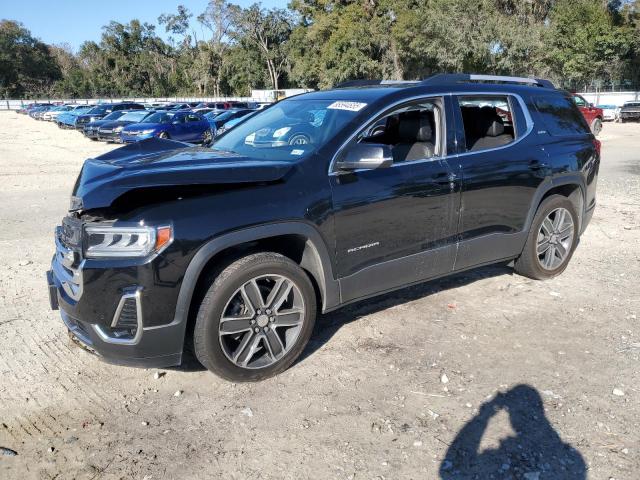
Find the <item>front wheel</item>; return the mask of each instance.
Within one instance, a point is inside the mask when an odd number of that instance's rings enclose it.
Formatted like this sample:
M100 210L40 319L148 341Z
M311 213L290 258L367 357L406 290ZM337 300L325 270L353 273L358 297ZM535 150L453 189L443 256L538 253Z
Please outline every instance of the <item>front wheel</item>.
M602 129L602 120L598 118L597 118L592 121L591 128L592 132L595 136L599 135Z
M237 382L262 380L278 374L287 369L302 352L312 333L316 315L316 301L314 289L307 275L298 265L288 258L272 252L263 252L246 256L232 263L219 274L206 293L199 308L194 329L194 347L196 356L201 363L212 372L226 379Z
M163 131L158 136L158 138L165 139L169 139L169 135L168 133Z
M571 258L578 240L579 229L578 216L576 209L568 198L560 195L552 195L542 202L533 220L525 246L521 255L515 262L515 271L519 274L535 279L542 280L555 277L565 270Z

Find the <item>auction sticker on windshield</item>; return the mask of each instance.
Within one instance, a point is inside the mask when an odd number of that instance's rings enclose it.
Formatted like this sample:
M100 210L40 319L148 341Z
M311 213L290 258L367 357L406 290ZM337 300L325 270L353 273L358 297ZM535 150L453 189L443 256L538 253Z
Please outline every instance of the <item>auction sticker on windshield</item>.
M356 112L359 111L367 105L366 103L357 102L341 101L337 101L326 107L329 109L334 109L352 111Z

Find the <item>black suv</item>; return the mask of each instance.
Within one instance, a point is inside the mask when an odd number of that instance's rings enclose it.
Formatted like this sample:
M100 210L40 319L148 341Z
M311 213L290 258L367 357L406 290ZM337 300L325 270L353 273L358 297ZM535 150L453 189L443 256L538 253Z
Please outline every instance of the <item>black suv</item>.
M55 233L56 249L48 279L52 308L59 308L67 328L83 344L110 362L151 367L180 364L186 344L191 344L199 361L214 373L235 381L259 380L284 371L300 355L313 330L316 315L368 297L482 265L513 260L517 273L543 280L562 273L594 211L601 147L570 97L543 79L462 75L438 75L423 81L402 83L362 82L285 99L225 132L209 149L156 138L129 145L86 161L74 187L70 209ZM297 138L295 131L305 132L305 142L255 142L267 129L276 138Z

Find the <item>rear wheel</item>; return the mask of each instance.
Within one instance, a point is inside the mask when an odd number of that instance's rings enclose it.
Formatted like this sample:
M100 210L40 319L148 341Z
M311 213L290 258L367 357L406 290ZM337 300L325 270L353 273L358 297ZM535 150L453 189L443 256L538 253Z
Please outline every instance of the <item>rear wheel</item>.
M206 145L210 143L211 143L213 136L211 130L209 129L210 130L206 130L203 135L203 143Z
M554 195L549 197L540 205L532 223L525 247L521 255L515 262L515 271L520 274L535 279L543 280L555 277L565 270L570 260L578 240L578 217L575 207L566 197L559 195Z
M310 143L310 139L307 135L303 134L294 134L289 140L289 145L305 145Z
M592 133L596 136L599 135L602 129L602 120L599 118L597 118L592 121L591 126Z
M166 132L161 132L158 136L158 138L164 139L168 139L170 138L168 133Z
M312 333L316 314L315 290L305 272L294 262L280 254L265 252L246 256L229 265L219 274L206 293L199 308L194 331L194 348L198 360L213 373L232 381L257 381L279 374L288 368L302 352Z

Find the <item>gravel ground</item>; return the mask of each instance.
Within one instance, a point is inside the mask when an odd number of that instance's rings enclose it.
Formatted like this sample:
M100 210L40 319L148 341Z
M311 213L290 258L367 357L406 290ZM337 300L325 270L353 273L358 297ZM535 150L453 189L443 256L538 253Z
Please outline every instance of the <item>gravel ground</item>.
M84 159L115 147L85 140L80 134L4 111L0 116L0 218L3 228L0 247L0 478L113 479L207 478L244 479L570 479L638 479L640 462L640 124L605 124L598 208L566 273L550 282L536 282L513 274L506 266L484 268L373 299L321 317L317 332L300 362L279 377L257 384L228 384L189 362L182 368L159 371L109 366L71 343L57 313L49 310L44 274L53 251L52 231L65 213L71 188Z

